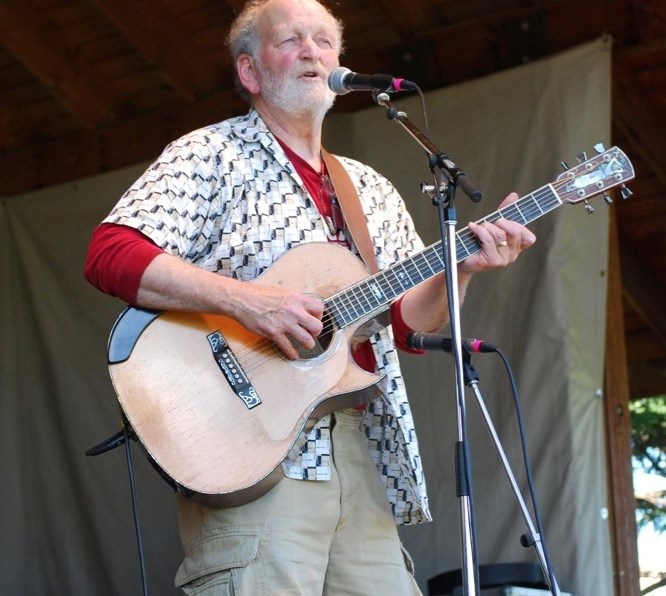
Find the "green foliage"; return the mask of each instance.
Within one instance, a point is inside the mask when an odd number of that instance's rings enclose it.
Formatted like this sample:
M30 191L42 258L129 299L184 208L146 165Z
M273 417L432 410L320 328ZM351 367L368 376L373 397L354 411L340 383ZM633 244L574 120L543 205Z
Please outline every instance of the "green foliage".
M666 479L666 395L632 401L630 405L632 421L632 445L635 469L640 469L647 473ZM663 532L666 528L666 491L662 490L648 495L641 495L636 499L637 505L637 521L639 528L652 524L656 531Z

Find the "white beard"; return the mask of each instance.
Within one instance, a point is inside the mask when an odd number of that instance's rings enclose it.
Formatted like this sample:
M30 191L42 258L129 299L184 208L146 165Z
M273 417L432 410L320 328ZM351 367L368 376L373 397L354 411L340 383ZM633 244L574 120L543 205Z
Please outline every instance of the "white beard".
M336 95L326 84L300 84L299 80L290 78L286 76L280 77L276 76L274 72L257 63L257 69L261 80L262 96L264 100L297 117L323 117L333 105Z

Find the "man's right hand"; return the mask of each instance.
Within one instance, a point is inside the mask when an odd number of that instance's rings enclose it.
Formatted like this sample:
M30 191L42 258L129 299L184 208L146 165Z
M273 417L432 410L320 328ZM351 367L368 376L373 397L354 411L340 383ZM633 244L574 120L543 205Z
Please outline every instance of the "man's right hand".
M291 341L296 341L308 349L315 348L315 339L321 332L323 327L322 320L324 305L320 299L312 296L272 286L263 286L252 283L239 282L242 286L243 300L233 300L231 316L249 330L273 341L289 359L298 359L298 353Z
M162 310L178 310L219 314L233 318L249 330L274 342L289 359L296 359L300 356L291 341L298 342L308 349L315 348L315 338L321 333L324 304L319 298L275 286L263 286L256 283L239 281L204 270L167 253L163 253L154 258L142 275L137 298L137 306Z

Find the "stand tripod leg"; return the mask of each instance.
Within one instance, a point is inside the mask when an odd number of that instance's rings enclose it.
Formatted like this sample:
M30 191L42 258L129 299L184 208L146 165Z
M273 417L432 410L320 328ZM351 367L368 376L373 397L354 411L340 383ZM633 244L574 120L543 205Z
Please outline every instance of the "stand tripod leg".
M523 546L533 546L535 550L545 578L554 596L559 596L561 593L556 580L549 568L540 534L537 532L519 488L491 419L479 390L477 380L472 380L468 385L473 391L497 453L501 462L529 532L528 537L524 536L522 542Z

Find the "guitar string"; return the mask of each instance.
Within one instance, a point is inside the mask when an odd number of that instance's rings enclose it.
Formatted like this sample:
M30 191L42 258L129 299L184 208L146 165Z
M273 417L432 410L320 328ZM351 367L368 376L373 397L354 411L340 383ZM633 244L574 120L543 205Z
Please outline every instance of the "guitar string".
M547 187L544 189L540 189L531 195L526 197L522 201L520 206L513 204L502 210L488 216L481 221L493 221L500 217L506 216L516 222L519 218L515 216L512 217L509 212L520 215L523 222L529 222L544 213L544 210L540 207L538 203L534 203L533 199L535 194L540 192L541 195L547 195ZM366 279L351 288L344 290L338 294L343 296L343 301L345 295L349 296L350 294L357 299L350 301L353 320L359 319L355 305L359 304L358 297L359 293L367 299L367 287L371 281ZM464 249L469 254L478 251L479 245L475 237L467 227L458 234L458 238L461 244L460 248ZM429 247L412 258L407 264L403 263L396 266L404 268L410 264L414 264L418 260L424 260L431 273L435 272L428 259L433 255L434 251L430 250L433 247ZM256 345L270 348L270 352L277 354L282 354L271 340L266 340ZM328 310L332 312L336 310L335 296L328 300L331 304ZM326 324L322 330L322 334L328 333L336 327L332 324L328 326ZM337 307L346 310L348 316L350 310L349 306L343 303ZM382 286L381 280L382 272L372 277ZM406 289L402 285L398 276L400 290L397 294L403 293ZM435 255L441 267L441 259L437 251ZM469 250L466 245L470 244L471 241L473 251ZM249 371L256 366L251 364L247 367ZM526 202L533 202L532 206L528 205L525 209ZM407 273L407 277L411 280L414 276ZM262 350L260 350L257 355L262 356ZM389 288L392 282L388 281ZM438 271L443 270L439 266ZM345 328L345 324L340 328ZM558 204L556 200L555 206ZM420 267L416 267L417 271Z
M490 214L478 222L490 221L494 221L500 217L506 217L515 221L519 220L515 213L526 223L535 219L545 212L534 199L539 193L542 197L551 193L548 193L548 186L539 189L533 193L497 212ZM246 349L239 350L238 355L242 356L251 351L257 363L248 362L244 369L250 371L263 364L269 355L277 355L286 359L275 343L265 338L255 345L255 349L250 350ZM478 251L480 246L477 241L473 233L467 228L458 232L457 236L460 243L459 247L466 251L468 255ZM407 261L411 264L417 260L424 260L431 272L435 271L430 264L430 259L434 256L441 266L441 256L438 250L432 250L433 248L439 249L440 242L425 249ZM390 270L385 272L381 272L369 279L364 280L352 287L338 292L337 296L342 296L344 301L344 295L355 294L366 291L363 286L367 286L371 280L378 281L380 286L382 283L377 278L385 277L394 271ZM347 305L343 304L336 307L336 294L326 302L330 303L328 310L333 312L333 318L335 315L335 311L342 307L349 313L349 309ZM325 334L333 331L336 326L333 324L323 326L321 334ZM404 289L398 278L398 283L400 286L400 291L393 294L398 295L411 288ZM401 263L396 266L396 268L404 268L407 264ZM356 315L356 309L352 307L355 303L351 300L352 308L352 312ZM559 204L556 200L555 204L547 210L550 210ZM466 248L468 244L472 244L472 250ZM391 288L391 282L385 279L384 282L388 281L389 288ZM352 320L357 320L358 316L354 316ZM341 327L337 326L341 329L347 326L346 324ZM407 278L412 279L409 273ZM525 208L521 210L520 206ZM520 203L519 207L516 203ZM514 213L513 217L510 213ZM259 350L255 350L258 346ZM358 305L358 298L356 302Z
M421 252L385 271L380 272L350 287L342 290L325 300L329 320L342 320L344 324L340 326L334 322L325 324L320 335L325 335L347 327L349 323L364 318L358 315L359 308L368 315L387 303L385 296L387 290L381 289L382 299L378 305L377 300L381 299L368 286L388 288L392 296L387 302L407 291L422 281L444 270L439 242L426 248ZM559 204L557 200L551 205L542 200L552 193L547 185L524 197L518 201L481 219L478 223L487 221L491 222L501 217L527 223L542 215ZM235 355L248 359L243 368L246 373L264 364L267 359L277 356L286 359L282 352L272 340L262 339L250 348L240 348ZM459 260L479 251L480 245L468 227L457 233L458 247L457 256ZM374 307L370 309L363 309L362 299ZM545 212L538 201L541 200L549 207ZM407 287L400 281L406 276L408 283ZM419 279L414 284L415 272L419 274ZM395 272L400 269L404 270L405 276ZM391 275L396 280L390 281Z
M364 315L358 316L358 307L361 306L361 312L368 316L381 306L386 310L390 301L442 270L441 241L427 247L408 259L338 292L324 301L328 313L327 320L340 319L345 323L340 326L333 322L324 325L320 335L325 335L345 328L352 322L362 319ZM557 180L540 188L505 207L496 211L477 221L477 223L493 222L500 218L504 218L526 224L531 222L551 211L564 202L553 189L563 189L579 175L575 173L562 180ZM252 349L242 348L235 353L239 356L248 357L248 364L243 367L246 372L251 371L264 364L267 359L274 356L286 359L283 353L272 340L262 339ZM456 234L456 256L459 261L479 251L480 244L467 226ZM578 201L592 197L621 183L619 172L614 172L614 184L599 189L588 197L578 197ZM380 304L370 309L363 309L359 296L372 305L381 298L371 288L378 288L383 297ZM403 269L409 283L406 289L401 281L404 277L395 271ZM386 293L382 288L391 290L392 297L386 300ZM419 273L420 279L414 283L414 272ZM593 170L586 170L579 166L585 175ZM346 310L347 317L339 310ZM388 280L391 275L396 281ZM351 312L352 318L347 320Z

